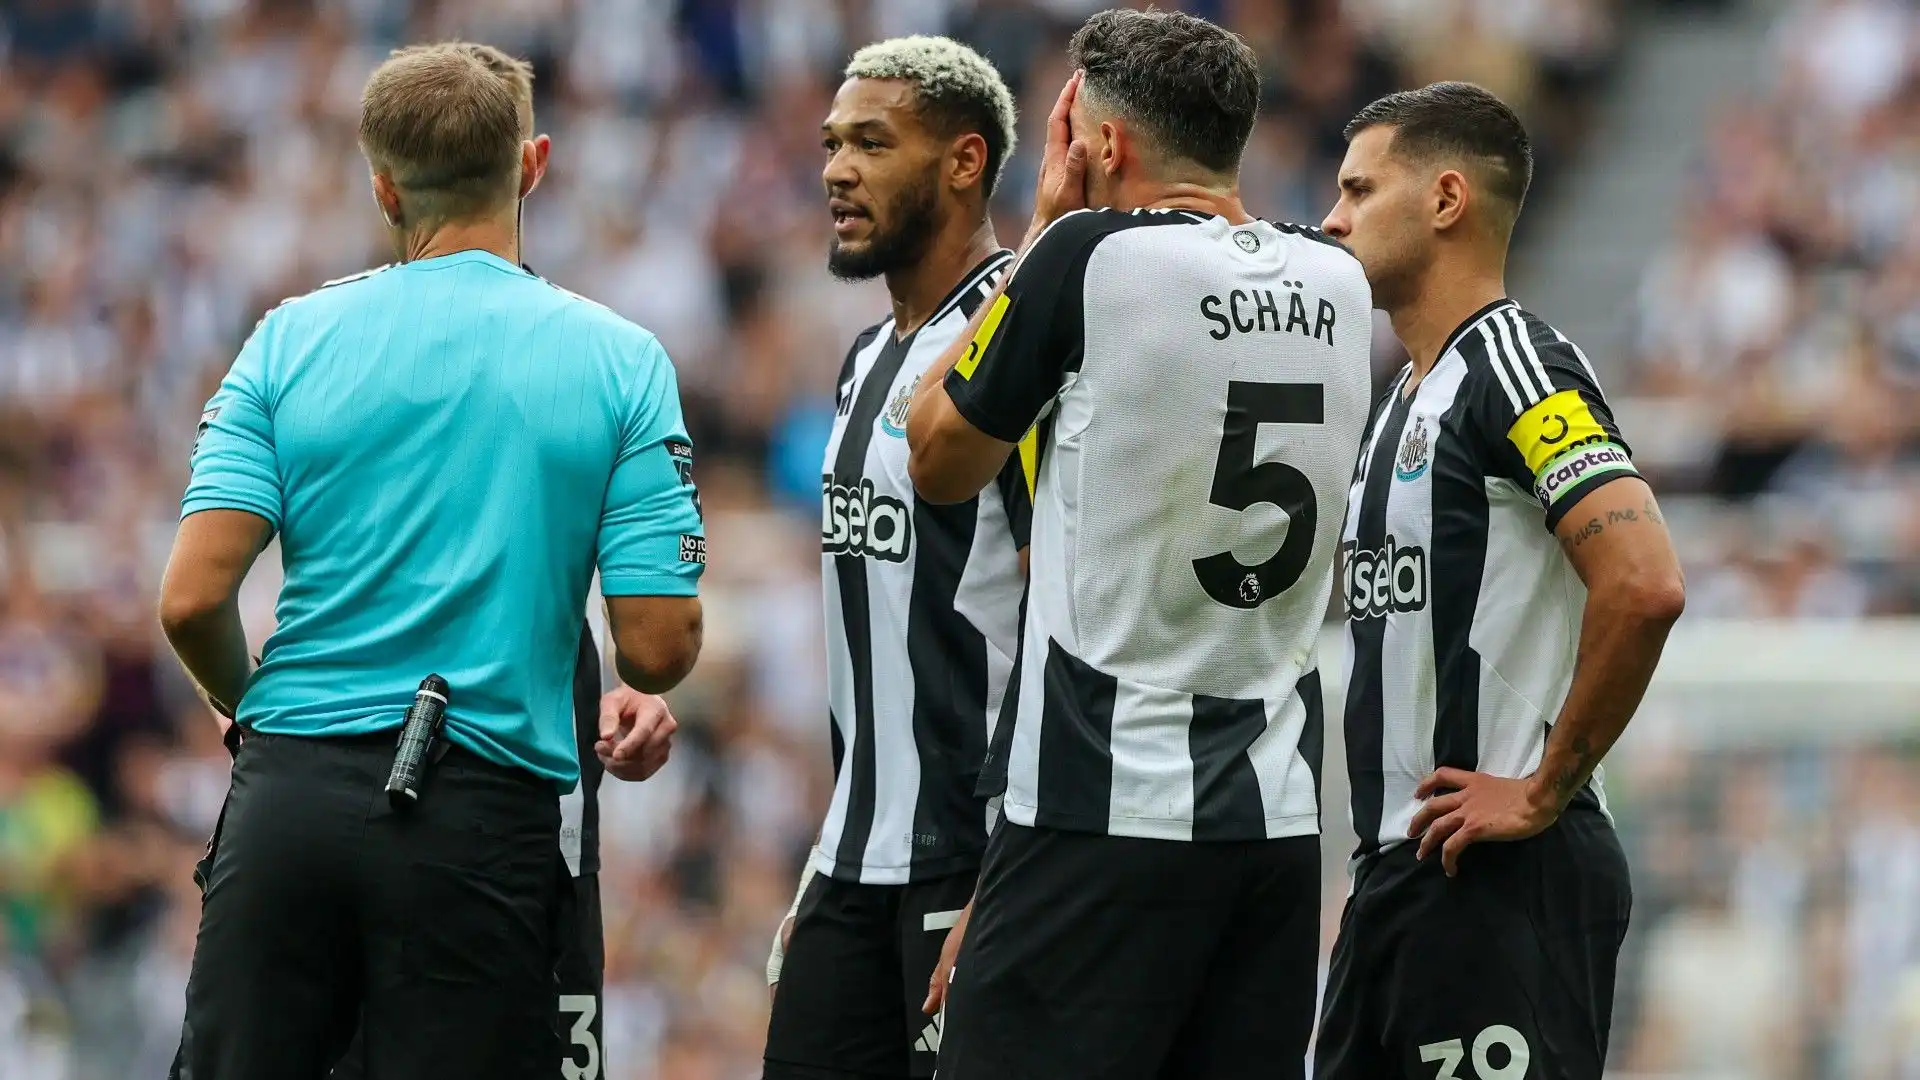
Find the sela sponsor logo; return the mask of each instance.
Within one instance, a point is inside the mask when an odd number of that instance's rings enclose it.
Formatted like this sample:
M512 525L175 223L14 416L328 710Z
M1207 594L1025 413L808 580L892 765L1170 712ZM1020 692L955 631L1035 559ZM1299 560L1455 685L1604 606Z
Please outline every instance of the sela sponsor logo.
M905 438L906 434L905 428L912 398L920 382L920 376L916 376L902 387L890 401L880 417L879 426L884 433L895 438Z
M1536 478L1535 494L1544 505L1551 506L1586 479L1605 473L1621 471L1635 472L1632 461L1625 450L1616 444L1605 442L1577 446L1549 462Z
M1419 546L1402 546L1389 534L1381 551L1361 549L1352 541L1343 542L1342 587L1350 619L1359 620L1422 610L1426 607L1428 594L1427 555Z
M857 486L836 484L831 474L822 474L822 547L826 554L873 558L890 562L904 562L911 551L912 514L903 501L876 492L872 481L863 477Z

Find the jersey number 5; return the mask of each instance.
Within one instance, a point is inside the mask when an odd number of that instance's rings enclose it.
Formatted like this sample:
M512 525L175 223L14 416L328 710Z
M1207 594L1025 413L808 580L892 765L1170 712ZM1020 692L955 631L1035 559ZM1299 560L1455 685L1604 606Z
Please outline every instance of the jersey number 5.
M1324 387L1318 384L1235 382L1229 382L1226 416L1209 498L1213 504L1240 512L1260 504L1272 504L1288 514L1286 539L1272 556L1254 567L1240 563L1230 550L1192 561L1196 577L1208 596L1224 606L1252 610L1297 583L1309 561L1316 533L1317 499L1309 477L1282 461L1255 462L1258 427L1263 424L1324 424Z

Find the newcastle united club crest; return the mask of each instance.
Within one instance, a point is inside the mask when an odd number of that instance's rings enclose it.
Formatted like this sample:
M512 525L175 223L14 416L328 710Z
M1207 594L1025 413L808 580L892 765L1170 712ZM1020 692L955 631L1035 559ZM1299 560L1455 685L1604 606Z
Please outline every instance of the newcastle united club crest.
M1406 430L1399 449L1395 473L1398 480L1410 482L1418 479L1428 468L1431 457L1431 442L1425 417L1415 415Z
M899 390L889 402L880 419L881 428L887 434L896 438L905 438L905 428L912 398L921 378L916 376Z

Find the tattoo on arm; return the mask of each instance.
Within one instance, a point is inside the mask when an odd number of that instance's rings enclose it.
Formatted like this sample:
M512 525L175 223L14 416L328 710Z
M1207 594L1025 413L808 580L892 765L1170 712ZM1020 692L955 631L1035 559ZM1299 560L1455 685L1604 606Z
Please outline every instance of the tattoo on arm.
M1607 526L1638 522L1644 520L1654 524L1664 524L1664 519L1653 500L1648 499L1642 512L1631 508L1606 511L1605 518L1592 518L1564 541L1562 545L1569 549L1580 547L1588 540L1605 531Z
M1564 541L1564 546L1570 549L1580 546L1589 539L1604 531L1604 526L1600 518L1592 518Z
M1575 736L1570 747L1573 758L1554 779L1554 790L1562 799L1569 798L1586 780L1592 773L1594 765L1592 747L1589 739L1584 736Z

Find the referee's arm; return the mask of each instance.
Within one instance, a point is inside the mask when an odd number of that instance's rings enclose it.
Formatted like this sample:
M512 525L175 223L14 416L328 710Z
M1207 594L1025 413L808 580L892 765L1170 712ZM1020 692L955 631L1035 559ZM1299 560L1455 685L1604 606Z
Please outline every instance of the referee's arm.
M685 431L674 370L659 342L649 340L629 395L620 446L602 510L598 558L601 592L605 598L617 672L624 683L645 693L665 693L686 677L697 659L703 639L703 614L696 587L706 564L706 542L701 510L692 475L692 444Z
M232 720L252 670L238 604L238 592L249 570L278 527L281 513L281 492L272 433L265 359L275 327L271 313L256 327L203 414L191 457L192 474L182 506L183 517L163 579L159 604L161 626L185 669L220 714Z

